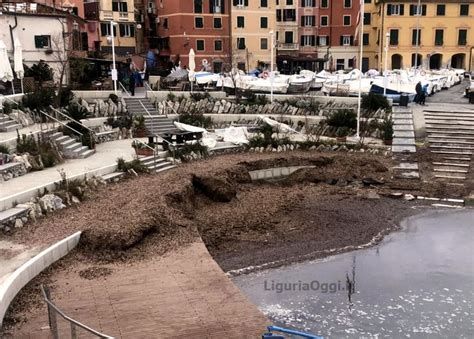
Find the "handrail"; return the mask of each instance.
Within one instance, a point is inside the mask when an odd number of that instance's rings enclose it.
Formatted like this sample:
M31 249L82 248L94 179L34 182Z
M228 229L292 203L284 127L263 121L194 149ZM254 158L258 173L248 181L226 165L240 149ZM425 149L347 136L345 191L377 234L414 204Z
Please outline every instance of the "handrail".
M62 318L70 323L71 329L71 335L72 339L77 339L76 326L81 328L90 333L100 338L114 339L114 337L104 334L93 329L79 322L68 316L55 305L54 305L50 299L50 289L41 284L41 288L44 300L47 303L49 320L50 329L53 333L53 338L59 338L57 323L56 314L59 314Z
M72 121L78 124L88 130L90 133L95 134L95 132L91 129L83 124L79 121L78 121L67 115L58 110L52 106L50 104L50 108L54 111L67 119Z
M147 144L135 138L133 138L132 141L135 142L135 141L144 145L148 148L154 151L155 151L155 149Z
M131 97L131 95L126 89L123 84L119 81L118 82L122 89L128 96L129 97Z
M144 105L142 101L140 100L138 100L141 105L145 111L146 111L149 116L152 116L150 112L148 110Z
M83 135L84 134L76 130L64 123L57 119L53 117L41 110L39 110L39 112L52 119L62 125L66 127L74 132L78 134L82 137Z
M151 91L153 96L155 100L155 110L158 111L158 107L157 109L158 103L158 98L155 94L151 87L150 86L147 82L144 82L145 86ZM167 114L165 109L164 115L168 118L168 114Z
M2 95L1 97L0 95L0 98L2 98L9 101L13 103L18 107L19 103L11 99L6 96ZM3 103L2 101L2 105L3 107Z

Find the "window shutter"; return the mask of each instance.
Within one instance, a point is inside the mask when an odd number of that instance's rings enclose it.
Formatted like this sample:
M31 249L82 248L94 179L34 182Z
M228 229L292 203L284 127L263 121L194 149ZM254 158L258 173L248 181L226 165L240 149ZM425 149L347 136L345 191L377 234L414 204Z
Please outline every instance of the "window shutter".
M304 37L302 34L300 37L300 45L303 46L304 46Z
M316 45L319 46L320 44L320 39L319 35L316 39Z
M125 29L124 25L120 24L119 27L120 36L122 37L125 36Z
M316 38L313 34L311 37L311 45L314 46L315 46L315 42Z
M42 36L36 36L34 37L35 41L35 47L38 48L43 48L43 40Z
M304 27L305 25L304 16L301 16L301 26Z
M248 6L248 0L245 0L244 3L245 6Z
M214 13L214 0L210 0L209 3L209 11L210 13Z
M352 36L350 36L350 45L353 46L354 44L354 37Z
M343 46L343 39L344 39L342 35L340 37L340 46Z
M222 1L221 2L221 13L224 14L225 14L225 3L226 1L224 0Z
M133 37L135 36L135 27L132 23L132 25L130 25L130 36Z
M314 28L315 24L315 16L312 16L312 25Z
M392 6L391 4L387 4L387 16L393 15L392 14Z
M422 5L422 16L426 16L426 13L427 9L426 5Z
M404 6L402 3L400 6L400 15L403 16L404 14Z

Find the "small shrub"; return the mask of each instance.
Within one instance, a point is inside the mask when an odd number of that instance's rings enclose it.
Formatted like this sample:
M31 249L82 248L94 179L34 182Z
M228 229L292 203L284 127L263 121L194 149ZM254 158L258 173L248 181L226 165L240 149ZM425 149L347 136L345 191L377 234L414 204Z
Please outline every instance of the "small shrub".
M145 129L145 117L142 115L138 115L134 117L133 122L133 127L136 129Z
M4 102L3 103L3 112L4 114L8 114L12 113L13 105L6 101Z
M119 129L125 128L129 129L131 128L133 123L133 119L128 115L123 115L116 118L111 117L107 119L106 124L112 127L113 128L121 128Z
M394 131L393 126L393 121L390 119L385 119L380 125L380 133L383 140L392 140L393 138Z
M53 71L51 67L45 62L41 60L38 64L34 64L30 67L25 67L25 77L32 77L41 84L44 81L49 81L53 80Z
M344 109L340 109L330 115L327 121L328 125L334 127L347 127L353 129L357 127L357 115L352 110Z
M260 133L259 133L249 138L249 142L248 146L251 148L263 147L267 147L268 145L265 140L262 134Z
M38 147L36 142L33 136L32 135L28 135L28 136L24 134L20 135L17 131L17 144L16 149L18 153L28 153L33 154L38 153Z
M135 159L129 162L126 161L122 158L118 158L117 161L117 167L119 171L128 172L129 170L133 170L138 173L149 173L149 169L142 163L137 159Z
M390 106L387 99L382 95L370 92L368 94L363 96L362 98L361 105L362 108L371 111L376 111L379 109L384 109L389 110Z
M0 153L5 154L9 154L10 152L10 150L8 146L3 144L0 144Z
M115 104L117 105L119 101L119 99L117 95L113 93L111 93L108 98Z
M167 100L170 101L174 102L176 99L176 95L174 93L170 92L167 95Z
M23 106L32 110L43 110L49 107L53 103L54 95L54 90L49 88L41 88L40 90L30 93L26 94L23 98Z
M202 93L200 92L195 92L190 94L190 98L195 101L199 101L203 100L208 99L211 97L209 93L207 92Z
M199 155L200 153L202 157L207 157L208 155L208 147L204 146L199 143L194 143L196 144L187 144L181 147L180 147L174 151L174 157L185 161L187 156L189 156L192 152Z
M60 107L64 107L68 106L73 99L74 97L74 95L71 87L67 87L60 89L58 96L59 96L59 101Z
M179 122L190 125L205 128L209 128L211 127L213 123L212 118L208 117L206 117L201 113L193 112L189 112L191 113L181 113L179 116Z

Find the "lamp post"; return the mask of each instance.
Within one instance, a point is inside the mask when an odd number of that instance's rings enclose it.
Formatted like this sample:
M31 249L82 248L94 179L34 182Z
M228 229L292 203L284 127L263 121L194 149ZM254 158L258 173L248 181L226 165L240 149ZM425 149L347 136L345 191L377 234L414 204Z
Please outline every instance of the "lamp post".
M270 100L272 104L273 102L273 92L274 72L274 66L273 62L274 56L274 50L275 46L274 41L274 32L272 29L269 33L270 35L271 41L270 48L271 46L270 58L271 56L270 65L270 82L271 86L270 87L271 92L271 96Z
M117 84L118 76L116 67L115 54L114 30L114 26L118 24L114 21L110 21L110 30L111 36L110 34L111 39L112 55L112 63L113 61L111 76L112 74L112 78L114 85L114 93L117 94Z
M417 11L416 16L417 14L417 21L416 25L417 29L416 34L416 44L415 63L414 62L415 69L415 75L417 74L418 62L419 49L420 37L420 16L422 15L421 0L418 0Z
M387 71L388 65L388 53L389 45L390 33L387 32L386 35L385 46L384 53L385 51L385 56L384 75L384 91L383 93L385 97L388 83L388 69Z

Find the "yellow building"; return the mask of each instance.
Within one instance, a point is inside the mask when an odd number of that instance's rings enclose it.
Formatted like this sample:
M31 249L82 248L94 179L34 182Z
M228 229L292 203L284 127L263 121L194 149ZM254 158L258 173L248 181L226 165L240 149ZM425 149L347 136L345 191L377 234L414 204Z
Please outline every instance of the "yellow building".
M114 27L113 31L115 47L115 53L118 55L124 55L128 53L132 54L135 53L136 39L136 31L134 5L134 0L99 0L99 7L100 33L100 43L102 51L111 52L111 44L110 37L112 32L110 22L113 21L117 23Z
M364 50L365 61L369 68L384 69L385 49L387 45L388 69L399 69L420 66L425 69L437 69L449 67L473 70L474 66L473 54L474 38L474 0L421 0L421 8L418 8L418 1L388 0L366 0L365 8L366 12L364 30Z
M271 36L270 31L275 30L276 14L276 0L238 0L232 2L231 30L233 51L232 52L234 65L237 65L239 69L244 69L248 71L260 67L269 67L271 59ZM274 55L274 63L275 65L276 55Z

